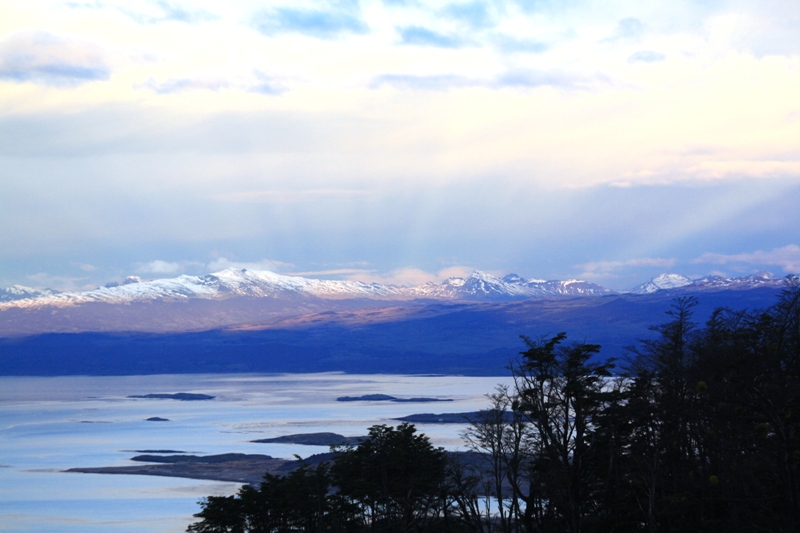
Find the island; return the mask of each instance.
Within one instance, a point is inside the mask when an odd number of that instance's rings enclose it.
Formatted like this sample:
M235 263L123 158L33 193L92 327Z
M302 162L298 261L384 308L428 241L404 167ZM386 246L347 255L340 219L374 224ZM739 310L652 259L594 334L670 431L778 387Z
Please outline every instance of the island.
M122 450L125 452L132 452L140 454L186 454L187 452L179 450L163 449L147 449L145 450Z
M130 395L126 398L141 399L170 399L182 401L194 401L211 400L215 398L214 396L203 394L179 392L172 394L160 393L141 395Z
M444 399L424 397L400 398L383 394L367 394L369 395L355 396L357 397L345 396L336 398L336 401L343 402L370 401L385 401L407 403L445 402L450 402L454 400L450 399Z
M208 456L186 455L140 455L130 458L134 462L149 463L129 466L73 468L63 471L69 473L110 474L145 475L234 482L253 485L257 485L262 481L264 474L283 475L294 470L304 463L311 465L329 461L333 458L333 453L315 454L303 460L290 460L274 458L268 455L258 454L228 453Z
M149 418L148 418L144 421L157 422L163 422L170 421L170 420L165 418L159 417L151 417Z
M364 436L347 437L336 433L326 432L320 432L318 433L294 434L272 438L252 440L253 443L269 443L292 444L322 446L351 445L357 445L367 437Z

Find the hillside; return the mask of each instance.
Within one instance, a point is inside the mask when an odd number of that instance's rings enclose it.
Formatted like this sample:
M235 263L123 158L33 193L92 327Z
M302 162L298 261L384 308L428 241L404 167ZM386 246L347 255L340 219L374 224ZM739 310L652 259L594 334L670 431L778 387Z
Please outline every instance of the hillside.
M691 293L684 287L678 292L665 290L643 295L620 294L597 297L536 298L507 302L474 302L422 303L310 313L263 322L255 321L231 327L179 333L107 332L56 333L0 338L0 375L127 374L225 372L301 372L340 371L360 373L444 373L474 375L503 375L508 362L521 350L520 333L532 337L567 332L570 340L602 344L601 358L623 356L626 348L648 332L648 327L662 322L676 295L698 297L695 320L702 323L716 307L725 306L735 309L766 307L773 304L780 289L773 287Z

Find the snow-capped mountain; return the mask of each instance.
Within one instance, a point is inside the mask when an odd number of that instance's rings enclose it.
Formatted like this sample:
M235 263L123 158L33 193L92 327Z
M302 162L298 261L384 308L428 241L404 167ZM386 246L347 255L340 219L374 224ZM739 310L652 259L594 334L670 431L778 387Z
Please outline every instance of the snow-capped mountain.
M57 292L50 289L40 290L20 285L14 285L5 289L0 289L0 303L33 298L56 294Z
M184 275L174 278L145 281L132 275L120 283L112 283L97 289L79 292L40 291L22 286L15 286L0 291L0 310L16 308L70 307L89 303L128 304L137 302L207 300L223 301L238 297L280 299L313 297L324 300L346 300L363 299L392 301L422 299L445 300L502 301L537 297L576 296L602 296L615 292L587 281L526 279L512 273L501 278L477 270L465 278L451 278L441 282L409 287L351 281L322 280L282 275L267 271L253 271L241 269L227 269L216 273L200 276ZM763 287L780 287L783 281L769 273L761 273L741 278L726 278L711 276L695 280L676 274L662 274L628 292L636 294L650 294L661 291L709 291Z
M383 300L433 299L502 300L549 296L583 296L608 294L612 291L588 282L576 280L563 281L531 279L527 280L514 274L500 278L478 271L465 278L451 278L441 283L429 283L421 286L407 287L350 281L321 280L282 275L267 271L254 271L235 269L229 269L202 276L180 276L175 278L143 281L133 275L121 283L112 283L91 291L39 294L18 292L19 296L0 305L0 309L12 307L28 308L45 306L66 307L89 303L121 304L151 301L183 301L193 299L224 300L236 297L264 298L269 297L310 296L325 299L346 299L363 298Z
M52 294L15 300L0 307L36 307L47 306L64 307L95 302L117 304L158 300L165 301L177 301L193 299L223 300L235 297L276 297L282 295L307 295L330 299L341 298L388 298L401 295L402 289L390 286L347 281L327 281L280 275L266 271L253 271L233 269L227 269L216 273L200 276L190 276L184 275L174 278L143 281L133 276L129 277L121 284L111 283L104 287L89 291Z
M516 303L526 309L543 304L540 298L548 298L546 308L563 309L627 305L619 302L638 301L661 305L678 295L709 293L704 299L725 303L728 292L737 292L736 301L742 300L752 288L781 288L784 281L767 273L740 278L709 277L693 281L678 275L662 275L639 287L643 294L624 296L594 284L577 280L560 281L523 278L515 274L500 277L477 271L464 278L451 278L443 282L407 287L347 281L316 280L261 271L228 269L213 274L146 281L133 277L90 291L57 293L14 287L1 292L16 299L0 302L0 338L56 332L149 332L160 333L208 331L217 328L293 328L353 321L364 324L399 320L425 309L424 313L447 313L449 309L499 309ZM761 291L762 300L771 291ZM454 304L441 306L442 301Z
M781 288L785 282L783 278L776 277L770 272L760 272L749 276L737 277L708 276L694 280L678 274L661 274L627 292L637 294L650 294L660 291L675 290L681 292L697 291L746 290L762 287Z
M777 277L769 272L760 272L749 276L741 277L733 277L707 276L694 281L690 287L700 290L743 290L764 287L769 287L778 288L783 286L785 282L785 278Z
M687 286L694 282L689 278L679 274L663 273L648 281L633 288L629 292L636 294L649 294L661 290L667 290Z
M535 297L556 296L594 296L613 293L608 289L580 280L559 281L555 280L551 281L532 279L527 280L515 274L509 274L502 279L480 271L475 271L466 278L450 278L439 284L431 283L406 289L407 293L420 298L483 300L504 300Z

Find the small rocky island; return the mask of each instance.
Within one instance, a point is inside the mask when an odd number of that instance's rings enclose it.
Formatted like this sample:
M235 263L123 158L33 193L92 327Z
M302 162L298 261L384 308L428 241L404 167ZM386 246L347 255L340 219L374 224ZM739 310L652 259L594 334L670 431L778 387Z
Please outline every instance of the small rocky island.
M292 444L322 446L351 445L357 445L367 437L364 436L347 437L336 433L326 432L318 433L294 434L271 438L254 440L249 442L260 443L269 443Z
M303 463L312 465L330 460L334 456L330 453L312 455L302 461L280 459L261 454L228 453L208 456L186 455L139 455L132 457L131 461L148 464L126 466L79 468L72 468L64 471L70 473L113 474L144 475L236 482L256 485L262 481L264 474L282 475L292 471Z
M338 397L335 401L344 402L369 401L383 401L407 403L447 402L454 401L451 399L444 399L424 397L400 398L383 394L369 394L367 395L357 396L353 397L349 396Z
M126 398L139 399L169 399L183 401L196 401L211 400L215 398L215 396L203 394L179 392L174 394L160 393L141 395L130 395Z

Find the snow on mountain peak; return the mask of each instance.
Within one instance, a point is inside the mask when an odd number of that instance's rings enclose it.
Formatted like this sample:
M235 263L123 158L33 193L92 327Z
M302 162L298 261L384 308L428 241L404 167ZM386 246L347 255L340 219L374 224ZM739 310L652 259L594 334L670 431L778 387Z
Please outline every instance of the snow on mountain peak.
M690 278L678 274L668 273L662 273L648 281L633 288L629 292L636 294L649 294L661 290L674 289L690 285L694 282Z
M511 273L501 278L504 282L512 284L522 284L526 282L526 280L522 278L518 275L514 273Z
M768 272L759 272L753 275L742 277L725 277L714 275L707 276L695 280L676 274L662 274L645 283L634 288L629 292L637 294L649 294L661 290L667 290L678 289L700 291L743 290L761 287L772 287L777 288L782 286L783 280Z
M124 281L89 291L57 293L53 291L40 291L20 286L0 290L0 308L49 306L64 307L95 302L115 304L154 301L186 301L192 299L223 300L236 297L271 298L313 297L327 299L347 299L360 298L394 300L406 300L418 298L456 300L503 300L537 297L562 296L593 296L610 294L614 292L589 282L578 280L557 281L553 280L526 279L512 273L502 278L477 270L465 278L450 278L442 282L410 287L402 287L355 281L311 279L297 276L288 276L272 272L230 268L210 274L199 276L184 275L173 278L145 281L135 276L128 276ZM781 281L765 271L743 278L724 278L712 276L694 281L682 275L664 273L629 291L638 294L650 294L657 291L683 288L701 290L744 289L765 286L779 286Z
M40 297L41 296L55 294L58 292L51 289L46 289L40 290L25 286L19 285L13 285L5 289L0 289L0 303Z

